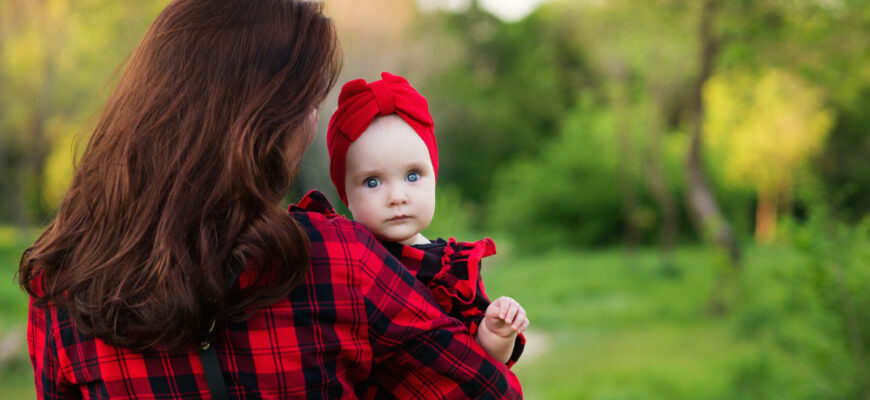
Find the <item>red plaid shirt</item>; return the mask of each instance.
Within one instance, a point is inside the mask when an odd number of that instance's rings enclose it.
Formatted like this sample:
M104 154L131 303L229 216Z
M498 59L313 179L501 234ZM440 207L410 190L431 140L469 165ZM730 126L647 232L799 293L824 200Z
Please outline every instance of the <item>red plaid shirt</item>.
M214 342L230 395L235 398L358 398L374 385L386 390L397 398L522 398L518 378L504 365L490 358L459 321L446 315L421 283L377 242L368 230L326 209L307 210L305 203L291 208L291 216L306 230L311 242L312 268L305 282L285 299L260 310L245 321L222 326ZM28 342L38 397L51 399L72 398L200 399L210 397L197 350L184 353L155 352L137 353L107 345L101 340L81 334L63 309L35 307L31 301L28 329Z

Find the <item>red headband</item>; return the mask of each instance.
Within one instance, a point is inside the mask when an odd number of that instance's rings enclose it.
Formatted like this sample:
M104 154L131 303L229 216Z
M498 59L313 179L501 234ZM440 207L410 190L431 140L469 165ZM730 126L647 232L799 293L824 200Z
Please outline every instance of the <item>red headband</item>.
M330 175L342 201L347 204L345 185L346 155L349 147L369 126L376 117L397 114L419 135L428 149L434 172L437 179L438 165L437 146L434 135L434 123L428 109L428 102L402 77L383 72L381 80L368 83L362 79L349 81L342 87L338 101L338 107L330 119L327 136L327 143L330 160Z

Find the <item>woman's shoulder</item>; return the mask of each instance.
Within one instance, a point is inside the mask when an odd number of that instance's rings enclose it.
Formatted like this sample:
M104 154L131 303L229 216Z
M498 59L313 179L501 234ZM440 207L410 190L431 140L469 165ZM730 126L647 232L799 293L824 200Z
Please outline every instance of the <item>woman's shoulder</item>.
M349 275L359 279L366 288L379 277L397 275L411 284L414 280L413 275L377 240L369 229L357 222L351 221L336 212L322 193L312 190L297 203L290 207L289 214L302 226L309 238L312 269L315 281L319 277L323 279L346 279Z
M305 227L314 227L326 229L353 230L358 229L355 223L349 220L342 215L338 214L324 194L314 189L306 193L297 203L289 205L288 212L294 219Z
M331 248L351 249L356 248L373 248L377 242L372 233L361 224L349 220L342 215L337 213L324 194L316 190L311 190L296 203L289 206L288 213L307 233L313 249L320 245L325 245Z
M291 204L288 209L288 213L307 213L320 214L327 218L334 218L340 216L323 193L313 188L300 198L295 204Z

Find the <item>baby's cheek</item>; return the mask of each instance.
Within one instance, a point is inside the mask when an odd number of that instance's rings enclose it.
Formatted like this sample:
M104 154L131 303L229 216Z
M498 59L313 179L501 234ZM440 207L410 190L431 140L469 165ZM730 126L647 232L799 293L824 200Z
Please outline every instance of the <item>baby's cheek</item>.
M375 225L372 225L368 227L378 239L385 239L386 235L387 237L386 232Z

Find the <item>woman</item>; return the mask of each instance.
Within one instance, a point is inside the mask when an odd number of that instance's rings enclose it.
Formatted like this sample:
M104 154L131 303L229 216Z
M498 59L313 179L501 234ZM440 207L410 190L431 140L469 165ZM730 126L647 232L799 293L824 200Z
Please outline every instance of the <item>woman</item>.
M126 70L107 102L55 220L21 258L18 278L31 297L28 340L39 398L202 398L210 393L199 349L216 349L220 379L234 398L353 398L367 395L366 388L379 387L398 397L521 397L515 375L484 354L458 321L445 316L423 286L375 241L367 230L324 209L297 208L288 216L278 205L314 135L318 106L336 79L339 61L336 33L316 2L289 0L175 0L159 15L128 62Z

